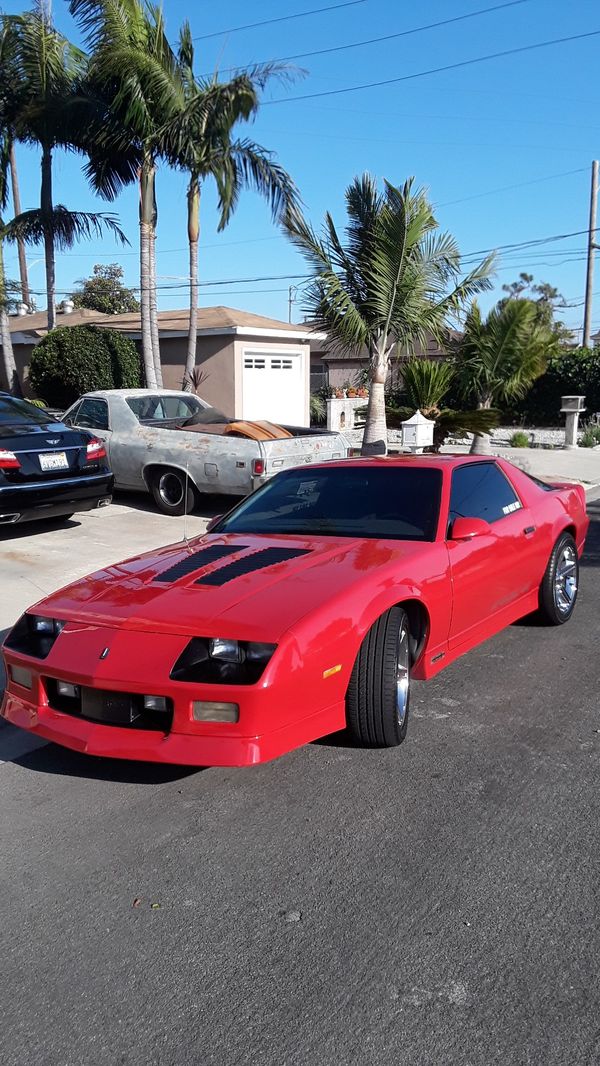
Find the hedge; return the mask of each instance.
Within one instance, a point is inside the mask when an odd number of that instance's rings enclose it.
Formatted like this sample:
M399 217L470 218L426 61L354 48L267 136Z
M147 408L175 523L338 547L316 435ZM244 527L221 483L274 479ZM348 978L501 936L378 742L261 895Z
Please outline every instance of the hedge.
M528 424L541 426L560 425L562 417L560 413L562 395L585 395L585 408L589 414L600 412L600 348L593 349L575 349L567 351L551 359L545 373L536 380L524 399L514 406L514 413Z
M100 389L139 387L142 382L141 363L139 354L133 342L115 329L100 329L92 324L72 327L64 326L52 330L33 351L29 372L30 383L35 392L50 406L62 409L67 408L83 393Z

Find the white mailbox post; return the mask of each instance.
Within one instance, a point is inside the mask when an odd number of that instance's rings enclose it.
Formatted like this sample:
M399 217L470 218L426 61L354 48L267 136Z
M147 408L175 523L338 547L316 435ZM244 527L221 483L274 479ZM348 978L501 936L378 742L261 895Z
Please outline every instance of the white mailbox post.
M566 417L565 426L565 448L568 449L578 448L577 439L579 414L585 411L584 403L585 401L585 396L561 396L561 413L565 413Z
M430 447L433 443L433 436L435 421L427 419L418 409L412 417L402 422L402 447L416 453L421 453L425 447Z

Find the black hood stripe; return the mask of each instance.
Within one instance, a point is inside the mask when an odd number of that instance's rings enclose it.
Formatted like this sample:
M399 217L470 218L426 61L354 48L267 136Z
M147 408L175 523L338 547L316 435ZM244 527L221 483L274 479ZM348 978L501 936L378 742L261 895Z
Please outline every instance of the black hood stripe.
M203 567L248 548L248 545L213 545L205 547L191 553L154 578L155 581L166 582L173 582Z
M277 564L309 553L310 549L293 549L272 547L254 552L219 568L197 579L194 584L203 585L220 586L232 580Z

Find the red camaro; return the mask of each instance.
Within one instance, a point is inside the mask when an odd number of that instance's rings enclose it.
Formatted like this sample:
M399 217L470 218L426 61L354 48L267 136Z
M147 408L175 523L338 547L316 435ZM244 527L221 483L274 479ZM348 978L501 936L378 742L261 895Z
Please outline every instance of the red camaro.
M538 482L500 458L425 456L349 460L289 470L275 477L192 542L168 546L95 573L42 600L16 623L4 645L8 681L1 712L8 721L67 747L98 755L194 765L244 765L263 761L346 726L367 746L398 745L406 736L411 678L428 679L457 657L522 616L537 610L553 626L569 620L577 595L579 560L588 527L584 492L579 486Z

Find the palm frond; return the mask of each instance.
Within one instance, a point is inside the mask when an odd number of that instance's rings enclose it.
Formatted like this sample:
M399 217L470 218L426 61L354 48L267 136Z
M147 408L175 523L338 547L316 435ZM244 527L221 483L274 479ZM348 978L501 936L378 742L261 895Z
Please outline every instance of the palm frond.
M38 208L24 212L17 216L4 227L3 236L10 241L22 240L26 243L37 245L42 244L47 233L51 232L56 246L62 249L69 249L79 240L96 238L102 236L105 230L111 232L122 245L130 244L113 214L70 211L62 205L57 205L49 215Z

